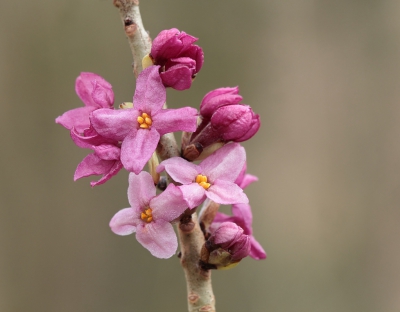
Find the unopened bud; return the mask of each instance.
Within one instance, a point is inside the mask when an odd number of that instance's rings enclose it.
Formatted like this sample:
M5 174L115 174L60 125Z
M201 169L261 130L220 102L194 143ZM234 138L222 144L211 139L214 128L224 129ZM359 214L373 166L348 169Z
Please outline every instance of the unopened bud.
M243 229L234 223L232 222L224 222L215 230L203 246L201 254L201 263L203 267L209 268L226 269L235 266L240 260L249 255L250 251L250 241L249 236L243 233Z
M250 138L258 131L260 124L259 116L254 113L250 106L246 105L237 104L235 105L228 105L220 108L215 111L211 118L211 124L214 129L219 133L224 141L232 141L239 142L246 140Z
M228 105L238 104L242 100L242 96L238 95L239 91L238 87L231 88L230 86L225 88L221 88L211 91L205 95L200 105L200 115L207 119L209 119L217 109L223 106Z

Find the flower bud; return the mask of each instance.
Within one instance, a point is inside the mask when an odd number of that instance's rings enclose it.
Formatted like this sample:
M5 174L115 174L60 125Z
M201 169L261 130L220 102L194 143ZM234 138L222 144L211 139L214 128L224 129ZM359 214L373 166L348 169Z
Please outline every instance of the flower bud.
M204 55L201 48L193 43L197 41L197 38L173 28L174 29L165 30L159 33L153 42L149 57L154 65L160 65L160 76L163 82L164 86L173 88L179 90L184 90L190 88L192 81L203 65L204 59ZM150 64L147 59L145 59L146 67Z
M224 141L232 141L239 142L244 141L242 138L250 139L258 130L260 126L259 116L254 113L250 106L237 104L235 105L230 105L221 107L212 115L211 120L211 124L214 129L219 133Z
M228 87L224 88L221 88L211 91L205 95L200 105L200 115L206 119L210 119L214 112L219 108L223 106L228 105L238 104L242 100L242 96L238 95L239 89L238 87Z
M250 251L250 240L248 235L244 234L243 229L234 223L232 222L224 222L218 226L218 227L212 234L203 246L201 254L201 265L206 268L226 269L235 266L240 260L249 255Z

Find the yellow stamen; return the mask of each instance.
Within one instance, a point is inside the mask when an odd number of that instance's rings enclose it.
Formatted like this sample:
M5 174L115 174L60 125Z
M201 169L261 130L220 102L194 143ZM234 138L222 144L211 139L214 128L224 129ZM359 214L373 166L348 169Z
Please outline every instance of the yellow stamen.
M146 222L149 223L153 220L152 214L152 210L153 209L149 208L147 209L143 212L141 214L141 219Z
M152 124L152 120L150 116L146 113L142 113L141 115L137 117L137 122L139 123L139 127L143 129L148 129L150 128Z
M208 181L206 176L200 174L196 176L195 182L197 183L205 189L207 189L212 185L206 181Z

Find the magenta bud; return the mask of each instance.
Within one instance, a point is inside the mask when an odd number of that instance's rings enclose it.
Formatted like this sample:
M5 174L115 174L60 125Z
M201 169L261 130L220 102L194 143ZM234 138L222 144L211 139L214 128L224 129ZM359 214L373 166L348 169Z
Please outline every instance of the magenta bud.
M220 268L226 268L238 262L245 257L249 255L250 251L250 241L249 236L245 234L242 228L232 222L224 222L218 226L218 227L212 234L206 242L202 252L202 261L211 267Z
M207 119L211 118L212 114L219 108L223 106L228 105L238 104L242 100L242 96L239 95L239 87L227 87L225 88L221 88L211 91L205 95L200 105L200 115Z
M233 141L240 142L250 138L257 132L260 126L259 116L254 113L250 106L246 105L237 104L235 105L230 105L221 107L212 115L211 119L211 123L212 127L220 133L223 140L226 141Z
M204 55L202 49L198 46L193 44L198 39L174 28L173 29L165 30L159 33L153 42L150 54L154 64L156 65L160 65L160 73L164 86L173 88L179 90L184 90L190 88L193 79L200 70L204 61Z

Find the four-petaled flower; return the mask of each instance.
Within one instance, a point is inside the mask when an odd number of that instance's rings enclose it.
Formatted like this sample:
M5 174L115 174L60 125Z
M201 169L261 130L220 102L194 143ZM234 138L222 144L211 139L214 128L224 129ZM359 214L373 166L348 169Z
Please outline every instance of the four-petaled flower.
M92 113L91 121L94 128L99 134L107 138L122 142L121 149L121 160L124 168L137 174L141 171L155 150L159 141L161 135L171 132L180 131L194 131L196 128L197 110L191 107L187 107L176 109L162 109L166 99L166 90L162 83L158 72L159 66L151 66L143 71L139 76L137 80L136 89L133 101L133 108L122 109L118 110L98 109Z
M176 236L171 222L180 216L187 207L187 205L183 199L181 190L173 184L169 184L166 190L157 196L153 180L150 174L146 172L141 172L138 176L131 172L129 176L128 199L131 207L123 209L116 213L110 222L110 226L113 232L119 235L128 235L136 232L136 239L154 256L160 258L170 258L175 252L178 245Z
M246 156L244 148L237 143L232 143L224 146L209 156L198 165L191 163L180 157L173 157L162 162L157 168L157 172L161 173L164 169L176 182L183 184L180 187L188 204L189 208L194 208L203 202L207 197L217 203L222 204L248 203L248 199L241 188L235 182L245 163Z
M79 133L83 133L85 129L90 127L89 115L95 110L103 108L112 109L114 101L114 95L111 84L100 76L96 74L88 72L83 72L76 78L75 89L76 93L85 105L85 106L70 110L66 112L62 115L56 118L56 123L60 124L69 130L75 127L75 131Z

